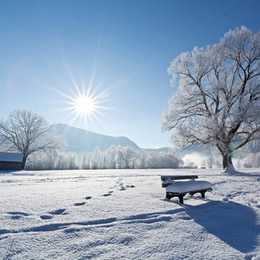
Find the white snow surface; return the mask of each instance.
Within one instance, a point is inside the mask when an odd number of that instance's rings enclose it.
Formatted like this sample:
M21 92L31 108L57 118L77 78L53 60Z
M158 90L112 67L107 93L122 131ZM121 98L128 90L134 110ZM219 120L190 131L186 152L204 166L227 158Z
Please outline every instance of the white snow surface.
M14 173L0 173L0 259L124 259L253 259L260 259L260 169L253 169L233 176L223 176L220 170L98 170L60 171L25 171ZM206 199L202 200L199 195L185 197L183 206L177 203L177 198L170 201L165 200L165 189L161 187L160 175L199 174L199 180L210 181L213 185L213 191L206 194Z
M193 180L189 181L176 181L174 182L170 185L166 187L166 190L167 192L180 193L190 192L199 190L208 189L212 187L212 185L210 182L206 181L200 181Z

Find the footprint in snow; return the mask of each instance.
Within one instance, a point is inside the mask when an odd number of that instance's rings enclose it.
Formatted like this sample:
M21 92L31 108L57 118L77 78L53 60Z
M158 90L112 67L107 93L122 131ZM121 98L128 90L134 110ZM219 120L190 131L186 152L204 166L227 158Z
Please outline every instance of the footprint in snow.
M77 206L81 206L86 204L86 202L77 202L79 203L75 203L72 205Z
M53 218L53 215L49 214L44 214L39 217L44 220L51 219Z
M111 193L106 193L101 196L108 197L106 196L111 196Z
M135 188L135 185L131 184L127 184L126 187L129 188Z
M29 213L17 211L13 211L11 212L7 212L7 214L12 215L16 215L27 216L31 215Z
M7 212L7 214L11 216L9 217L14 220L21 219L21 218L29 216L30 214L23 212L17 212L19 211L15 212L16 211L12 212Z
M111 196L114 191L112 190L111 190L106 193L101 196L108 197L106 196Z
M62 215L63 213L63 215L67 213L65 211L67 210L65 208L61 208L59 209L53 210L48 212L49 214L54 215Z
M53 210L48 212L41 215L40 216L41 219L44 220L52 219L54 216L55 215L64 215L69 213L64 212L67 210L63 208L61 208L59 209Z
M23 216L19 215L13 215L9 217L14 220L15 220L23 218Z

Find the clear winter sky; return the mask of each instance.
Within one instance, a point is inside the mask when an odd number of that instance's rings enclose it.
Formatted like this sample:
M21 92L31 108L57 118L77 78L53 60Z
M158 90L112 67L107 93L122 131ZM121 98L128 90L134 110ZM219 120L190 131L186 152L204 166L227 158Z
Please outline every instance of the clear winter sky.
M166 108L168 98L174 93L170 86L167 69L171 60L182 51L190 50L195 46L204 46L216 42L228 30L238 26L244 25L253 30L260 30L260 1L218 0L214 1L154 0L103 0L86 0L16 1L0 1L0 117L4 117L15 109L27 109L41 114L51 123L67 123L93 131L105 134L127 136L143 147L154 147L171 145L166 133L161 133L161 114ZM73 90L72 77L79 83L83 82L87 83L93 74L100 91L109 88L110 96L107 105L113 108L106 112L99 122L94 121L89 124L85 124L80 121L72 122L71 117L63 108L67 106L57 89L68 94Z

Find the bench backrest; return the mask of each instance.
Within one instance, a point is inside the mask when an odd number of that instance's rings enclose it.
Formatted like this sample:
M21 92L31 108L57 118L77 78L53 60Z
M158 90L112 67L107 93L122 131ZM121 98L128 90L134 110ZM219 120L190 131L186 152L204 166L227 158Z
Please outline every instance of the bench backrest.
M163 187L168 187L166 186L170 185L174 183L174 181L179 180L191 179L193 180L198 178L198 176L196 175L167 175L165 176L161 176L162 186Z

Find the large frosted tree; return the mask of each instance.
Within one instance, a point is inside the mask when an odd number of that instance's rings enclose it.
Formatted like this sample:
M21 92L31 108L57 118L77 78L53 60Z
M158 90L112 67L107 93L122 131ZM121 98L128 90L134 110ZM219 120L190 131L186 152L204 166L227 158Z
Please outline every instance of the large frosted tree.
M229 172L233 169L232 158L232 153L253 140L259 139L260 135L260 32L254 33L245 27L241 27L226 33L222 39L217 43L203 48L195 48L190 52L181 53L170 65L169 72L172 78L172 82L176 89L174 96L169 101L168 110L165 114L163 124L164 129L171 131L174 141L182 147L192 144L214 144L217 148L222 156L223 160L223 168Z

